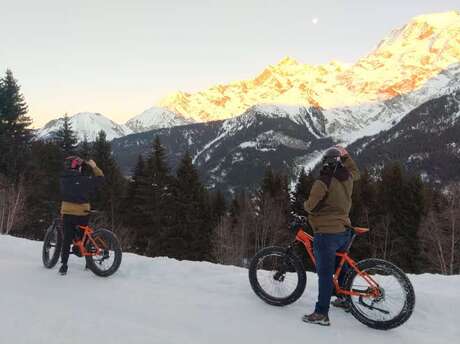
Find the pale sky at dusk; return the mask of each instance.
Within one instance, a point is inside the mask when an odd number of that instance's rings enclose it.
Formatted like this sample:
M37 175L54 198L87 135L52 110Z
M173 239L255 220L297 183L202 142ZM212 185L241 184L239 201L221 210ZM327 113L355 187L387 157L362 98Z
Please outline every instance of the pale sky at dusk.
M303 63L317 64L335 60L351 62L372 50L380 40L394 28L403 25L413 16L459 9L459 0L378 1L362 0L333 1L285 0L281 1L243 0L220 1L182 0L77 0L73 1L51 0L0 0L0 72L10 67L20 83L36 127L66 112L70 114L83 111L100 112L118 122L122 123L158 102L160 98L174 91L194 91L221 83L253 77L269 64L274 64L287 54Z

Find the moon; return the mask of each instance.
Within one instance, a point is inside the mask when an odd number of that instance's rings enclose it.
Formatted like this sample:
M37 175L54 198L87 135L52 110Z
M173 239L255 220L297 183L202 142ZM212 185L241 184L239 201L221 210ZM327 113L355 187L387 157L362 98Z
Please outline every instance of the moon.
M312 19L312 24L315 25L319 22L319 18L315 17Z

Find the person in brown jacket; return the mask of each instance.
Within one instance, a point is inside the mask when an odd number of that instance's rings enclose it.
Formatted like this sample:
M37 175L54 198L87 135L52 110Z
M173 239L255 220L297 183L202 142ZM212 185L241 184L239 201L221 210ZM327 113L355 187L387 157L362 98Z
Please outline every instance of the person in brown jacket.
M70 247L75 237L82 234L80 229L79 231L77 226L83 226L88 224L90 208L89 200L91 195L104 180L104 176L102 170L97 167L96 163L92 160L86 161L77 156L69 156L64 161L64 171L60 179L61 207L61 213L63 220L64 237L61 255L61 259L62 265L59 271L60 275L66 275L68 268L67 264L70 252ZM93 175L87 176L82 174L82 168L84 164L91 168Z
M308 220L314 232L313 246L318 277L318 299L313 314L303 316L303 321L323 325L330 325L328 314L333 288L333 276L336 264L336 252L345 249L351 237L351 232L347 227L352 226L349 217L352 201L353 182L359 179L359 171L355 163L343 147L336 146L327 150L322 160L322 167L319 178L313 184L309 197L304 203L304 207L309 215ZM338 283L342 282L346 270L344 268Z

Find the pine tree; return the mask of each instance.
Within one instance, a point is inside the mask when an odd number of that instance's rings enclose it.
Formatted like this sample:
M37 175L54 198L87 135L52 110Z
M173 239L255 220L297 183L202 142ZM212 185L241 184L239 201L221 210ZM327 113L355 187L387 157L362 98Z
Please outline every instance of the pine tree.
M53 217L58 215L60 199L59 178L62 171L63 161L62 153L59 147L53 142L45 142L37 140L31 144L31 157L28 163L28 167L25 172L26 188L26 216L21 234L29 238L43 240L43 232L50 223Z
M89 143L86 135L84 135L84 139L81 142L78 147L77 153L81 158L85 160L89 160L91 155L92 147L90 143Z
M269 194L272 195L275 193L275 178L273 170L270 165L266 168L262 181L261 186L261 191Z
M411 176L406 179L404 187L404 193L405 197L402 200L402 206L403 212L399 229L398 236L401 237L401 246L399 247L401 252L400 258L403 262L406 272L419 273L421 268L419 265L420 249L419 231L424 213L424 188L420 176Z
M171 249L174 253L174 257L181 259L200 260L208 260L211 258L212 220L210 217L210 208L207 202L207 193L199 178L198 172L193 165L191 155L187 151L178 166L176 182L173 190L175 207L174 227L168 239Z
M397 162L386 165L383 171L376 206L378 206L378 211L380 220L378 226L383 242L383 258L393 260L404 270L410 272L418 272L418 267L416 263L420 253L418 245L418 233L422 216L423 216L424 194L422 183L418 177L407 177L401 164Z
M93 206L97 209L105 211L111 226L113 227L121 221L120 216L120 207L122 203L125 181L115 161L112 156L110 143L106 140L106 135L104 131L100 131L93 145L92 154L93 159L104 173L105 180L104 184L96 194Z
M137 182L146 186L139 190L140 194L140 198L144 204L140 204L142 216L145 216L146 224L139 233L140 237L139 243L144 254L151 256L164 255L170 255L170 250L168 241L161 239L169 237L174 209L172 191L172 186L174 182L167 163L167 157L165 147L161 144L160 140L157 136L152 144L152 148L145 165L145 178L143 177Z
M376 204L375 206L376 188L375 184L372 180L369 173L365 168L362 172L359 180L353 184L352 205L350 213L351 222L353 226L370 227L371 229L370 233L355 241L353 245L353 255L355 259L359 260L371 257L376 255L376 251L374 247L372 247L375 240L375 228L373 228L375 220Z
M65 156L70 156L75 154L78 141L76 135L72 129L72 125L66 112L63 119L63 124L55 134L54 140L58 144L62 151Z
M148 227L150 220L150 215L148 211L149 193L148 191L151 185L148 181L146 164L141 154L139 155L137 163L133 171L132 177L128 184L126 193L123 201L122 212L123 222L124 226L133 230L132 249L137 253L144 254L147 246L147 237Z
M223 194L220 190L218 190L212 194L210 200L212 207L213 225L215 226L220 222L222 218L225 214L227 209L226 201Z
M0 174L4 174L7 177L17 180L22 171L24 170L29 152L32 135L31 131L28 127L30 126L31 122L30 118L26 116L27 112L27 106L23 96L20 91L20 87L14 78L11 70L7 70L4 78L0 79Z
M260 190L256 198L257 215L257 219L254 230L253 237L254 246L250 248L251 254L255 254L259 250L264 247L277 244L283 244L289 234L287 230L289 221L290 203L290 199L287 176L280 173L273 172L271 168L267 168L266 172L261 184Z
M304 203L308 197L313 184L315 180L311 172L307 174L303 168L299 174L299 176L293 193L292 198L291 208L294 213L298 215L307 216L307 214L304 208Z

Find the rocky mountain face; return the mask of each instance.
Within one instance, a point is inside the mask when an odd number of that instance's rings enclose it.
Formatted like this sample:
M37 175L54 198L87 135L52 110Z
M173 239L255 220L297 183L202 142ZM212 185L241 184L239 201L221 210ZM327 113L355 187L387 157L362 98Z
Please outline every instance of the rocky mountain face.
M145 154L150 150L153 137L158 136L167 149L169 162L172 167L176 167L180 159L187 150L192 154L193 160L206 184L210 187L231 191L257 187L267 165L271 164L274 169L281 170L292 176L299 166L310 164L318 158L322 152L333 144L333 140L325 135L325 118L320 109L301 107L254 106L240 116L231 119L156 130L144 133L131 135L114 140L112 144L114 155L122 167L125 174L130 174L139 154Z
M388 130L383 131L375 135L359 139L349 147L350 152L355 156L358 163L372 170L381 168L385 162L397 160L401 162L411 171L421 175L424 180L437 183L460 181L460 90L428 101L407 114L398 124Z
M306 169L313 169L326 149L337 143L343 143L327 133L327 118L322 110L315 108L270 105L272 106L254 106L240 116L222 121L195 124L131 135L117 139L112 142L115 157L121 165L125 174L130 174L139 154L148 154L154 137L158 135L168 151L170 164L174 169L186 149L192 154L193 160L206 184L227 191L236 191L244 189L256 189L268 164L277 170L283 171L293 179L302 167ZM460 180L460 96L460 77L456 84L452 81L450 93L431 99L405 114L401 113L400 118L387 128L378 131L366 129L371 135L362 137L347 146L361 168L378 169L387 161L398 160L415 173L419 173L427 180L442 184Z

